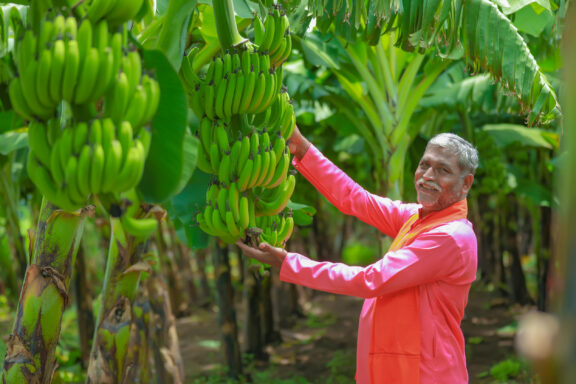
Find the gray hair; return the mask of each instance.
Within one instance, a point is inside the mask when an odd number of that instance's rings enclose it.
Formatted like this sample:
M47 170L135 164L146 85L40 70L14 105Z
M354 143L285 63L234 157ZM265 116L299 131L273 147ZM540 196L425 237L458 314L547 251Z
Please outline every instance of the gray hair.
M458 156L460 168L464 171L470 172L471 174L475 174L479 161L477 149L470 143L456 134L450 133L441 133L431 138L427 145L435 145L452 150Z

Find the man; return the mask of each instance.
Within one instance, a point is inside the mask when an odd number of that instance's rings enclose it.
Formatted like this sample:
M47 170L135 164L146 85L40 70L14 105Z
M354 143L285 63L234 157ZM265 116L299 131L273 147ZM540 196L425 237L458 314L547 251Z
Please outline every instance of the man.
M358 335L356 380L358 384L429 384L462 384L468 382L465 355L465 341L460 327L471 283L475 280L477 264L477 241L471 224L467 219L467 194L472 184L478 163L478 153L471 144L454 134L440 134L429 141L415 173L418 204L408 204L371 194L356 183L327 159L296 129L289 142L290 151L294 154L293 164L322 194L344 214L353 215L395 239L382 259L366 267L348 266L341 263L317 262L297 253L290 253L262 242L257 249L238 242L245 255L279 268L281 280L333 293L365 297L360 319Z

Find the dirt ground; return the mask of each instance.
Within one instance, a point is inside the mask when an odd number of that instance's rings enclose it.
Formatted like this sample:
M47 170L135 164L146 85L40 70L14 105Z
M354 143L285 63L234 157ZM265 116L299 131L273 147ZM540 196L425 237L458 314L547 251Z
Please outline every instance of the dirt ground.
M362 303L361 299L315 292L308 300L305 309L307 317L298 320L293 328L281 330L283 342L277 345L269 347L270 360L267 364L259 363L256 368L268 369L272 367L273 377L277 379L286 379L300 377L312 383L324 383L326 378L338 376L338 384L353 383L354 373L357 323ZM514 355L513 332L503 332L503 327L510 325L521 310L510 309L504 300L496 295L478 287L474 287L471 292L465 318L462 327L467 341L467 352L470 383L477 384L487 384L495 381L489 377L478 378L480 374L488 371L493 365ZM218 347L219 337L217 326L217 315L215 308L211 310L197 310L193 316L178 320L178 330L187 383L193 383L195 378L210 375L222 365Z

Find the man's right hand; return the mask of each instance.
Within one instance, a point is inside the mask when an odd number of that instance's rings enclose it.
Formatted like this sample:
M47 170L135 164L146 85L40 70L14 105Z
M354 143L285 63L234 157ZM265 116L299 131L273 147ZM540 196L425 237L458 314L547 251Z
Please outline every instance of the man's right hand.
M295 126L294 130L288 141L288 145L290 153L294 154L295 158L302 159L308 150L311 144L309 140L304 137L299 130L297 126Z

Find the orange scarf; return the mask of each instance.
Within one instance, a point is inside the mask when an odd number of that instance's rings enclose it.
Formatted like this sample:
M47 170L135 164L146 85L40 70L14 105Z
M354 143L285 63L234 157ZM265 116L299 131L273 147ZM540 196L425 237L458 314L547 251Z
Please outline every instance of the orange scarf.
M398 292L379 297L375 300L372 326L370 352L370 375L372 384L418 384L420 380L420 336L419 295L419 287L415 286ZM390 247L388 252L397 250L410 244L418 235L442 224L467 217L467 200L462 200L441 211L432 212L419 221L419 212L410 217L401 228Z

